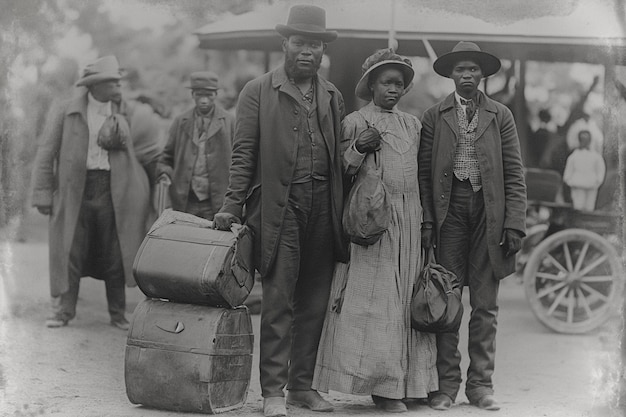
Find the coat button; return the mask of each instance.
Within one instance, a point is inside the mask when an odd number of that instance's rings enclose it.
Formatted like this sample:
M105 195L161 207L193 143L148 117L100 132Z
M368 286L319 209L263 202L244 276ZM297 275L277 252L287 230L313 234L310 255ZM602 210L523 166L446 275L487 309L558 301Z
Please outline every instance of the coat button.
M445 172L442 174L446 177L449 175L447 174L449 173Z
M444 193L443 195L442 193L440 196L440 200L441 198L443 200L445 197Z
M296 127L294 127L293 130L296 131L299 129Z
M296 115L300 114L299 113L298 110L294 110L293 114L294 113Z

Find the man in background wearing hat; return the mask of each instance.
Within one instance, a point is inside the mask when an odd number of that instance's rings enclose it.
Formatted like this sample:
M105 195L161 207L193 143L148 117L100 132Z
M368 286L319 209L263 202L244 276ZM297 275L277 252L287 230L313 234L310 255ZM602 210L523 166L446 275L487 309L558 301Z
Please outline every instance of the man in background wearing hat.
M471 363L467 372L466 394L470 403L483 409L496 410L500 407L494 397L492 378L495 359L495 341L498 309L497 298L499 280L513 273L515 269L515 254L520 248L525 229L526 191L518 137L512 113L503 105L487 97L478 87L482 79L497 72L501 65L499 59L492 55L481 51L475 43L459 42L452 51L438 58L433 66L437 73L454 81L456 90L424 113L419 158L419 181L424 211L422 233L423 246L435 245L438 263L453 272L461 282L469 287L471 308L468 349ZM430 396L430 407L441 410L449 409L456 397L462 379L460 367L459 337L457 332L437 334L439 391Z
M317 74L327 43L338 37L335 31L326 31L325 10L315 6L299 5L291 7L287 25L277 25L276 29L283 37L284 65L248 83L241 93L237 108L237 120L229 185L224 204L215 218L216 228L228 229L233 222L240 222L245 204L246 220L254 235L256 268L262 276L262 302L260 348L260 379L266 417L286 415L284 388L288 390L287 403L320 411L330 411L334 408L311 387L318 345L327 305L335 260L346 260L346 247L341 226L343 195L340 149L340 123L344 115L343 97L336 87Z
M222 205L227 186L235 121L234 117L223 109L220 105L215 103L218 89L218 76L212 72L195 72L190 75L190 87L195 106L175 118L169 130L169 136L159 160L157 174L160 180L170 184L169 193L173 210L186 212L210 220Z
M50 216L49 231L49 251L51 294L53 298L53 314L46 322L47 327L62 327L75 317L80 279L84 275L104 280L111 324L125 331L130 327L125 317L125 285L135 285L132 273L133 260L147 230L150 211L150 182L147 175L153 172L158 154L158 136L148 134L138 135L131 127L139 111L122 100L120 80L122 76L116 56L105 56L86 66L82 77L77 83L81 88L75 97L51 109L34 164L32 204L43 214Z

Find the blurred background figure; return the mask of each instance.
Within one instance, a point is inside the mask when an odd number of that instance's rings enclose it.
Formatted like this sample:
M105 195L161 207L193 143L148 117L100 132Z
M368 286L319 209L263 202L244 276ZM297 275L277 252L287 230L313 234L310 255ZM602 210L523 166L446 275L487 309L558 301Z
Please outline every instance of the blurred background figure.
M168 138L158 164L158 176L160 184L172 183L168 190L173 210L186 212L210 220L222 205L228 184L232 145L235 123L235 117L215 101L218 91L218 76L212 72L195 72L190 75L189 87L196 106L176 117L171 125Z
M581 130L578 134L579 146L568 157L563 176L563 180L570 188L572 203L575 209L587 211L594 211L598 190L604 179L606 171L606 166L601 154L591 149L592 137L590 132L586 130Z
M87 66L76 85L80 87L72 98L53 108L48 118L34 164L32 204L43 214L50 216L49 231L50 288L53 299L53 313L46 321L47 327L62 327L75 317L81 276L89 276L105 281L108 307L112 325L126 331L130 326L125 317L125 284L134 285L132 266L135 254L145 235L150 211L150 181L158 153L157 137L145 136L136 142L130 128L135 112L121 97L121 83L122 73L116 56L109 55L98 59Z
M539 126L529 136L525 164L526 167L539 167L544 162L545 168L550 169L559 170L555 165L553 168L553 162L551 157L545 157L546 161L543 161L544 157L548 152L553 153L553 148L557 148L558 142L558 138L555 133L551 122L552 118L549 109L543 108L538 112ZM567 153L563 158L563 166L565 161Z

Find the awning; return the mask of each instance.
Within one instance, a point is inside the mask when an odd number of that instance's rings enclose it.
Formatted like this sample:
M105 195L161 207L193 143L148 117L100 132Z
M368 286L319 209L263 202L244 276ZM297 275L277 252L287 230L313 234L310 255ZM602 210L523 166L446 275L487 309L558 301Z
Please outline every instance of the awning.
M392 20L399 53L411 56L428 56L423 40L429 41L437 55L450 51L459 40L475 41L484 49L504 59L527 59L543 61L626 64L626 16L621 16L612 1L582 0L575 2L553 2L557 4L568 3L570 8L552 9L542 0L526 0L529 5L536 3L536 7L521 7L518 1L504 0L488 2L459 2L459 8L464 4L473 7L472 14L459 10L450 11L450 6L445 10L434 1L412 2L408 0L319 0L311 2L326 8L327 14L327 28L339 31L339 39L329 45L328 54L355 48L363 49L363 58L378 48L386 47ZM200 28L196 32L201 48L216 49L280 51L280 36L273 30L276 24L286 22L289 8L293 2L284 1L271 5L260 5L256 10L236 16L228 16ZM475 16L477 3L491 5L480 18ZM552 13L536 17L537 11Z

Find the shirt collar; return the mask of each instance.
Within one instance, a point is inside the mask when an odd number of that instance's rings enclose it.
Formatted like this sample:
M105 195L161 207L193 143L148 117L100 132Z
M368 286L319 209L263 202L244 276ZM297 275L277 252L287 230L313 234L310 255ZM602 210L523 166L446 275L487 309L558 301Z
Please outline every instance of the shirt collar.
M459 95L455 90L454 94L456 103L459 105L464 107L463 103L462 105L461 103L461 99L466 100L467 100ZM476 95L473 99L477 107L478 106L479 106L481 98L480 100L481 91L477 91Z
M462 104L461 99L466 100L458 94L459 93L455 91L454 93L455 97L455 100L458 105L464 107L464 104Z

